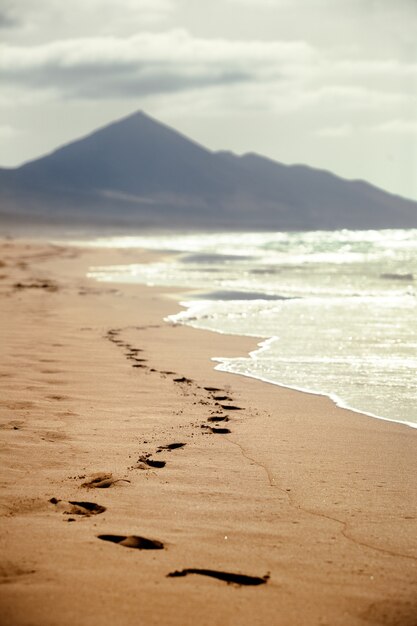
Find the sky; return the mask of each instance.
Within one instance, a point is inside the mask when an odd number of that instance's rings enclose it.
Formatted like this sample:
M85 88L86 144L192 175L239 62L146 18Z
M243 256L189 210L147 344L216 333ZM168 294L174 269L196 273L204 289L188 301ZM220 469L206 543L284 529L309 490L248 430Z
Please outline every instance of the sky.
M394 193L417 200L417 0L209 0L70 0L0 0L0 166L11 167L35 158L119 118L140 109L212 150L230 150L238 154L255 152L287 164L300 163L328 170L348 179L363 179Z

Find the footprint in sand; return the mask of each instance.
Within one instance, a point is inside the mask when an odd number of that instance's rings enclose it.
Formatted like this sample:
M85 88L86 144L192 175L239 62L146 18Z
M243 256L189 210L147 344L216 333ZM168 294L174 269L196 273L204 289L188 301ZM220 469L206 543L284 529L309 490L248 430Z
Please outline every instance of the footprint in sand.
M159 446L156 452L157 453L159 453L165 450L171 451L172 450L179 449L183 448L186 444L187 443L173 443L162 446Z
M126 479L115 479L111 473L100 473L98 474L93 474L88 481L82 483L81 487L92 488L108 488L116 484L121 482L125 482L130 483L130 481Z
M228 422L229 420L230 419L226 416L219 416L215 415L208 418L208 422L215 423L224 422Z
M145 455L143 455L137 460L138 465L136 467L139 469L147 469L146 465L147 466L153 468L159 469L165 467L166 463L167 462L163 461L154 460Z
M262 577L257 577L214 570L208 569L189 568L179 571L175 571L168 574L167 577L184 577L190 574L196 574L211 577L225 582L228 584L233 584L239 586L258 586L267 583L270 577L269 574Z
M231 430L227 428L210 426L206 424L202 424L200 429L204 429L209 432L213 434L230 434Z
M52 498L48 501L52 504L55 505L56 509L64 514L79 515L88 517L94 515L100 514L107 510L105 507L92 502L80 501L66 501L60 500L56 498Z
M230 411L233 410L243 410L242 407L240 407L232 405L220 405L222 409Z
M230 434L231 432L231 430L227 428L213 427L209 427L209 430L214 434Z
M193 381L191 379L184 377L181 377L173 379L175 383L182 383L191 384Z
M127 536L119 535L105 534L96 536L102 540L112 542L125 547L130 548L142 550L159 550L164 549L164 544L158 540L154 540L134 535Z

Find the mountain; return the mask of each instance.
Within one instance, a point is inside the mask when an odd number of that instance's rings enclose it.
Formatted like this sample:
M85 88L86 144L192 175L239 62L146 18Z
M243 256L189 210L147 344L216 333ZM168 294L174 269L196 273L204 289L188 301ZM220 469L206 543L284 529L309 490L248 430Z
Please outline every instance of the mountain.
M363 181L348 181L325 171L299 165L287 166L255 154L237 156L229 152L213 152L140 112L100 129L45 156L13 169L0 169L0 218L4 222L84 224L149 228L265 230L283 230L395 228L417 227L417 203L385 192Z

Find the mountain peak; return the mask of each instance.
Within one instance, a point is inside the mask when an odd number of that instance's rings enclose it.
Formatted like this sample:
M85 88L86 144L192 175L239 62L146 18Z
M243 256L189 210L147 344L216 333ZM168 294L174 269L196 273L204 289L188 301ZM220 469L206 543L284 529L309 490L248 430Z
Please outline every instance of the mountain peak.
M1 179L0 199L3 207L16 207L19 212L40 211L52 215L60 211L71 221L76 214L100 221L110 219L168 228L173 227L293 230L347 228L417 227L417 203L396 197L374 187L342 179L327 172L303 166L285 166L261 155L249 153L239 157L228 151L213 152L150 116L142 110L138 110L58 149L54 152L11 171L0 171Z

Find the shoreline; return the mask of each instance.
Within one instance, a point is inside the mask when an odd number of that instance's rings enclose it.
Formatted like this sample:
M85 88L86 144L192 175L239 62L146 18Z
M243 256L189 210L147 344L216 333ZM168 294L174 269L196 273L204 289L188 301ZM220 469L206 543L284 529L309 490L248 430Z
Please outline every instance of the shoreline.
M122 624L209 625L279 623L284 626L361 625L414 626L416 613L417 517L412 509L416 494L416 436L400 424L373 419L335 406L331 400L213 369L212 355L220 352L238 357L253 348L254 338L218 334L162 322L171 309L169 290L132 285L94 283L84 277L85 268L102 259L129 260L129 251L88 251L22 242L4 242L1 292L4 347L1 371L5 390L0 409L4 492L1 500L2 550L5 558L0 589L0 605L8 625ZM161 550L124 549L113 540L99 541L97 535L140 536L164 543ZM107 508L99 515L68 514L68 503L90 500ZM206 571L256 577L260 586L239 585L211 577ZM97 474L111 483L107 488L82 487ZM163 467L147 465L148 460L166 462ZM142 259L156 258L153 252L145 252ZM182 578L168 576L188 569ZM219 425L231 432L215 432ZM170 449L173 443L186 445Z
M275 385L281 388L288 389L305 394L310 395L317 396L331 400L337 408L344 409L363 416L392 423L406 426L410 428L417 429L417 422L403 421L385 417L356 408L350 405L336 394L332 393L326 393L277 382L254 374L235 372L226 368L222 369L221 366L226 357L216 356L218 357L212 357L212 361L220 364L214 368L218 371L245 377L252 378L267 384ZM255 350L251 350L248 354L249 357L254 354L263 349L265 344L275 338L274 335L265 339L255 335L232 334L227 332L215 329L201 329L191 324L184 323L180 323L180 325L188 326L196 330L200 330L217 333L221 335L242 337L254 339L260 339ZM172 314L167 316L164 321L175 324L170 318L174 317L178 314ZM183 306L181 302L178 303Z
M250 361L258 354L264 352L269 343L275 341L276 337L272 335L259 335L249 332L244 333L247 328L241 328L241 332L232 331L230 334L259 339L257 347L249 352L247 359L249 371L234 371L233 364L227 364L227 359L215 356L220 364L219 370L244 376L304 393L330 398L339 408L346 409L372 418L390 422L403 424L411 428L417 428L417 422L411 402L406 396L400 394L400 385L405 383L399 379L395 379L398 390L394 387L390 397L375 385L373 389L376 400L372 401L365 395L365 402L355 402L356 398L355 392L350 396L351 389L348 383L341 378L331 386L337 390L329 389L330 385L326 385L326 379L329 375L329 371L321 372L320 380L314 375L306 386L304 377L297 377L297 372L292 372L291 378L284 381L280 380L277 369L274 373L273 377L263 376L261 371L258 375L259 368L251 366ZM201 323L204 318L210 317L210 313L200 318L201 311L208 313L205 309L205 300L217 299L211 295L217 293L217 286L205 294L201 293L202 287L187 287L183 284L168 287L175 289L179 306L177 311L167 316L166 320L170 323L184 324L193 328L200 329L227 335L230 331L217 328L211 328L209 324ZM117 284L118 277L110 275L106 277L106 267L92 268L98 271L98 276L94 277L95 271L91 275L99 282ZM249 292L236 292L236 294L242 295L242 300L252 300L255 292ZM170 251L170 257L176 259L184 254L184 250ZM387 381L387 372L381 371L376 373L383 380L382 375ZM225 290L225 300L229 299L228 294L235 293ZM316 346L318 350L317 355L320 356L321 346ZM281 300L281 296L275 296L271 299ZM145 248L150 249L158 252L157 248ZM291 360L291 350L287 354ZM243 362L243 370L247 369ZM408 420L403 414L410 416ZM158 286L163 288L163 282ZM412 371L410 364L408 370ZM304 371L300 366L299 371ZM388 406L391 400L392 406ZM97 246L95 241L92 245ZM189 254L193 253L192 249Z

